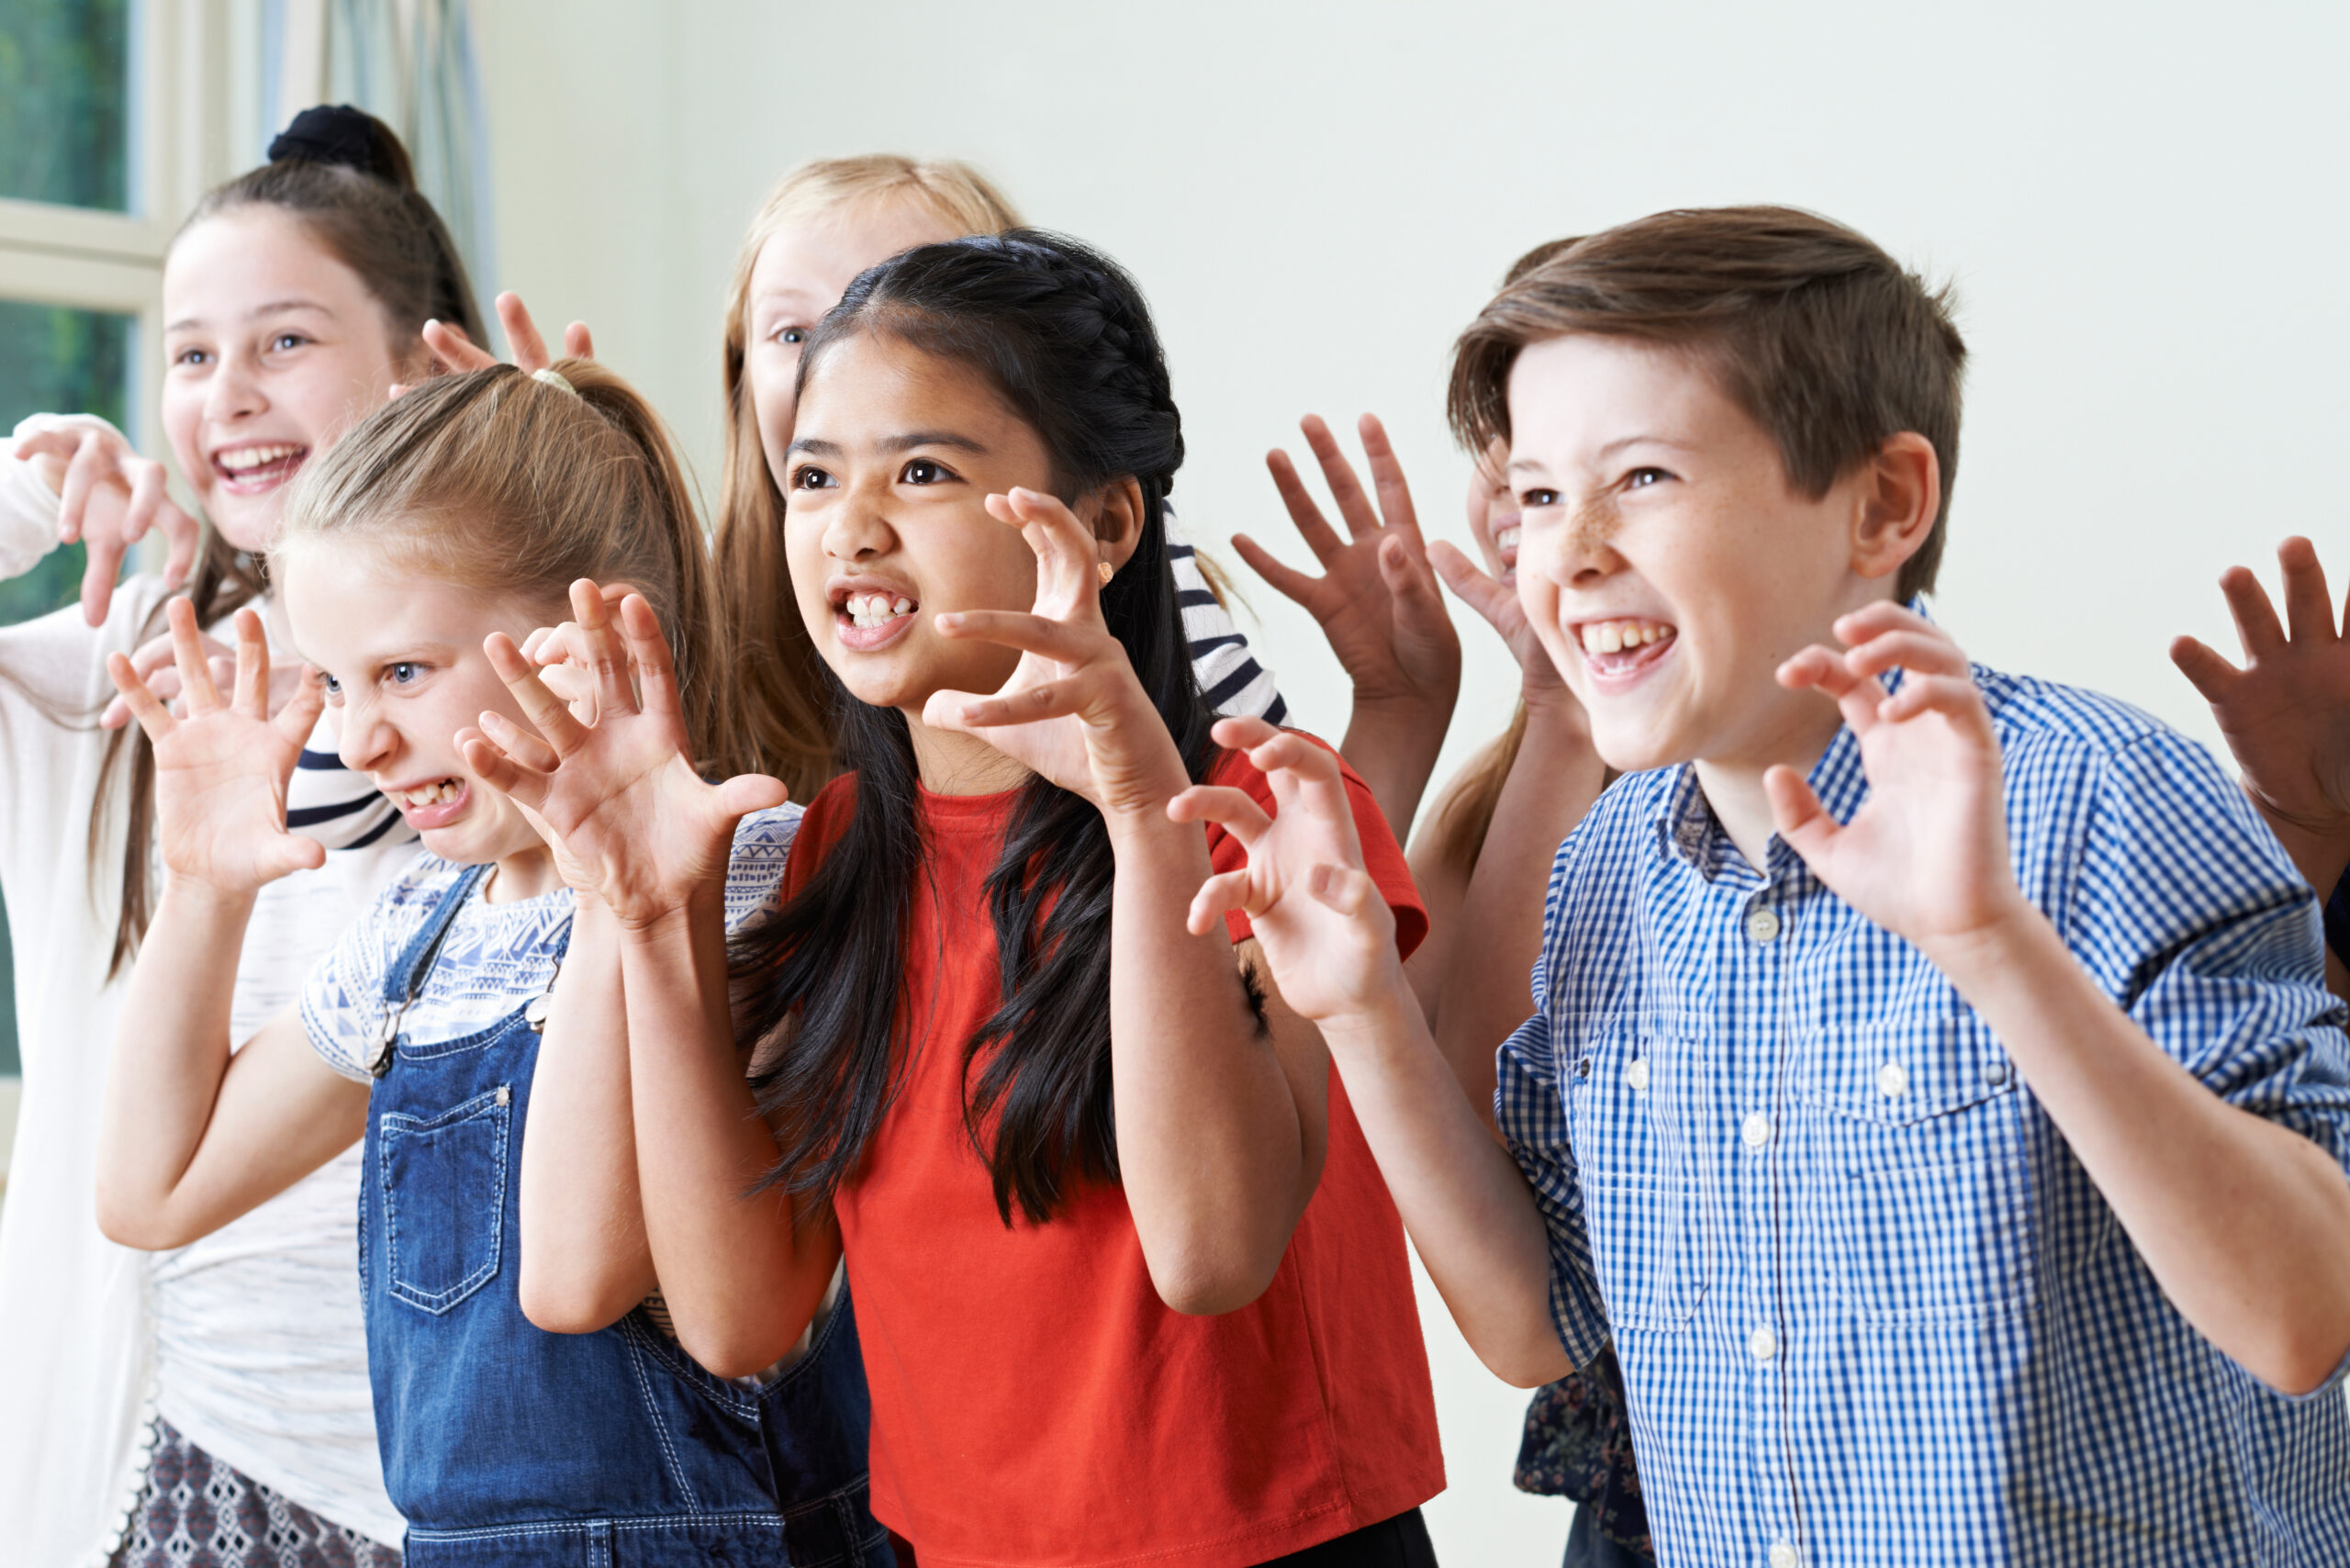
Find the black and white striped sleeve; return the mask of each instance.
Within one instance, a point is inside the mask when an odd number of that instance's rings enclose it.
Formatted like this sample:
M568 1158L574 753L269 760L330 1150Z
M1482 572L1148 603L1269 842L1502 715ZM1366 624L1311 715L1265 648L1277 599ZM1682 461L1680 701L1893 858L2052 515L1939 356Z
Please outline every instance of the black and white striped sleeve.
M1210 707L1223 716L1258 716L1277 726L1286 723L1287 711L1272 674L1257 661L1232 617L1212 591L1191 543L1170 512L1166 522L1169 552L1185 631L1200 687Z

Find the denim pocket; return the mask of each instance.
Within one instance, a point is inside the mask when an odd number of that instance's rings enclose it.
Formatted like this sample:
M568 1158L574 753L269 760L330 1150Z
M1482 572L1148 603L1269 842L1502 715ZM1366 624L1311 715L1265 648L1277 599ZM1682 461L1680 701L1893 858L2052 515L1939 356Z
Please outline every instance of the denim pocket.
M379 1178L383 1194L384 1253L387 1294L430 1314L446 1313L496 1276L500 1266L512 1108L510 1089L502 1085L429 1118L390 1112L381 1118L378 1135Z

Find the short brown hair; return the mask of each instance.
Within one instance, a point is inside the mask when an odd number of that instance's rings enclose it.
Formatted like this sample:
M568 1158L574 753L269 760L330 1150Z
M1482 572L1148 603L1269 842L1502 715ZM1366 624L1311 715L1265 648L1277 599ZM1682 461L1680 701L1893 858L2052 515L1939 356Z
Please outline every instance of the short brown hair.
M1816 214L1777 206L1665 211L1559 246L1512 276L1456 342L1447 411L1456 433L1473 453L1509 434L1507 384L1518 353L1531 343L1572 333L1626 336L1687 347L1711 367L1730 397L1774 438L1791 484L1816 498L1901 431L1915 431L1932 443L1941 470L1941 506L1925 543L1902 566L1896 588L1902 599L1932 588L1942 550L1958 454L1964 344L1953 322L1951 290L1934 290L1859 232Z

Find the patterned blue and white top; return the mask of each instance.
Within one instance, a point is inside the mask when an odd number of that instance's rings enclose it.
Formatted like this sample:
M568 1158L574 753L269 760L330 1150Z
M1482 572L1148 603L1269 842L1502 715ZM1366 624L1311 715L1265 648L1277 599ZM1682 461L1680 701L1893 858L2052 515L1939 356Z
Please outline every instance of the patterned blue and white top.
M1539 1013L1501 1047L1496 1111L1550 1228L1553 1318L1569 1352L1588 1361L1612 1332L1624 1371L1648 1516L1662 1561L1763 1565L2003 1562L2155 1565L2350 1563L2350 1423L2339 1380L2300 1400L2270 1391L2206 1342L2174 1309L1997 1038L1918 950L1854 913L1775 838L1759 873L1730 845L1685 767L1630 776L1611 789L1557 854L1533 990ZM2350 1167L2350 1046L2322 980L2316 901L2243 795L2202 750L2125 705L2087 692L1977 669L2004 751L2008 825L2020 882L2110 997L2216 1095L2308 1137ZM1847 822L1867 792L1856 739L1846 729L1811 774L1828 810Z
M547 989L554 978L556 945L573 917L573 897L565 888L535 898L498 904L472 897L453 919L428 980L401 1020L404 1032L423 1040L452 1039L485 1027ZM382 1038L385 978L462 867L427 852L377 898L312 971L302 993L301 1014L309 1041L328 1065L345 1077L366 1082ZM803 810L796 802L746 815L737 826L728 872L725 915L729 934L774 911L783 868Z

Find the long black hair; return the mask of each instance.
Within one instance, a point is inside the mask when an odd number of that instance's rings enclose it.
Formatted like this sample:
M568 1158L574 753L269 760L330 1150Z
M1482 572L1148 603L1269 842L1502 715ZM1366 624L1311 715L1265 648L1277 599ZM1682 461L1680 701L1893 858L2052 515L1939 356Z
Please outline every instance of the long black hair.
M809 339L800 370L802 388L833 346L853 334L880 333L977 372L1037 434L1050 459L1054 490L1069 503L1129 476L1140 486L1145 516L1135 554L1102 592L1102 614L1197 781L1216 753L1186 641L1165 538L1165 503L1184 448L1163 353L1138 287L1114 262L1067 237L1017 230L916 248L864 272ZM860 1161L904 1068L896 1047L922 1048L901 994L911 913L924 864L916 765L904 716L853 699L826 666L844 767L855 772L855 814L804 890L734 949L735 1016L762 1108L786 1128L774 1182L828 1197ZM1001 1005L961 1047L967 1129L991 1175L996 1204L1008 1226L1015 1205L1034 1224L1049 1220L1080 1179L1116 1180L1109 1018L1113 856L1103 819L1085 799L1035 776L1022 787L986 891L1001 961Z

